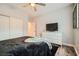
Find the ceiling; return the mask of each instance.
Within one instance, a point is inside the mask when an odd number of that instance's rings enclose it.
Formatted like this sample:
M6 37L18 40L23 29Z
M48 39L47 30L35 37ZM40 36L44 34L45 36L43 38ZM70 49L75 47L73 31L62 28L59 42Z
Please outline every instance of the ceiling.
M72 5L71 3L46 3L45 2L46 6L41 6L37 5L36 7L37 9L36 13L30 6L28 6L27 2L26 5L28 7L22 7L26 4L24 3L13 3L5 4L7 3L3 4L0 4L0 13L5 13L6 14L18 16L25 17L27 16L32 17L38 16L44 14L48 12L51 12L60 8L66 7Z

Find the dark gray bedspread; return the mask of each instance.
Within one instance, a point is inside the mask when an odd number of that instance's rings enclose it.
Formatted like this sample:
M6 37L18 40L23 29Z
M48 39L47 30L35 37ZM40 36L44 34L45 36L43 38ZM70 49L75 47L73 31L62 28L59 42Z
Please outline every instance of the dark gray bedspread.
M45 42L41 42L40 44L37 44L37 41L36 43L32 43L18 44L8 44L1 46L0 47L0 55L7 56L51 56L52 55L51 51L48 46Z
M13 48L14 47L18 45L20 45L24 44L29 45L29 43L24 43L24 40L28 38L32 38L29 36L26 36L22 37L10 39L4 40L5 41L0 41L0 56L4 56L8 54L6 52Z
M39 56L51 56L51 54L52 52L52 55L55 55L56 51L58 48L57 46L53 46L53 48L50 52L50 50L47 44L43 42L42 43L38 45L39 44L30 43L26 42L28 43L24 43L24 40L31 37L26 36L24 37L16 38L2 41L0 41L0 56L13 56L11 55L16 56L36 56L34 55Z

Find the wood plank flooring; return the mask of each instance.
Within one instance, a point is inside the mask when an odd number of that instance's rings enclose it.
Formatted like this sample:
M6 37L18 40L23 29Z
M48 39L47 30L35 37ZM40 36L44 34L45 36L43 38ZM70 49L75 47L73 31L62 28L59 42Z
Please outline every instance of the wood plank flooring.
M64 45L61 47L59 47L55 55L56 56L77 56L77 55L74 48L70 46L66 46Z

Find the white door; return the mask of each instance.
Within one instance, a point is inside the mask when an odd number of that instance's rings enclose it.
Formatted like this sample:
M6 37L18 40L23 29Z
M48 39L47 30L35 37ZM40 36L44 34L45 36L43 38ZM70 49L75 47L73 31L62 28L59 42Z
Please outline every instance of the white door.
M1 16L0 17L0 40L4 40L9 38L9 17Z
M10 21L10 37L13 38L19 37L23 36L23 20L22 19L14 18L15 17L12 18L11 16Z

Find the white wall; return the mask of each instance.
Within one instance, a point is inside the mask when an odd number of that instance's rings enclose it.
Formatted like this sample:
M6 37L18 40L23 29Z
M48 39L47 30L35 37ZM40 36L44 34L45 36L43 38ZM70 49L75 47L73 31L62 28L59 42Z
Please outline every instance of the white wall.
M72 6L67 6L69 7L66 7L53 11L47 13L37 17L36 19L37 25L37 35L40 35L40 33L44 32L46 28L46 24L49 23L54 23L58 22L59 29L57 30L62 33L63 37L62 35L63 38L63 41L64 43L73 44L74 40L73 39L73 33L72 20L73 16L72 18Z

